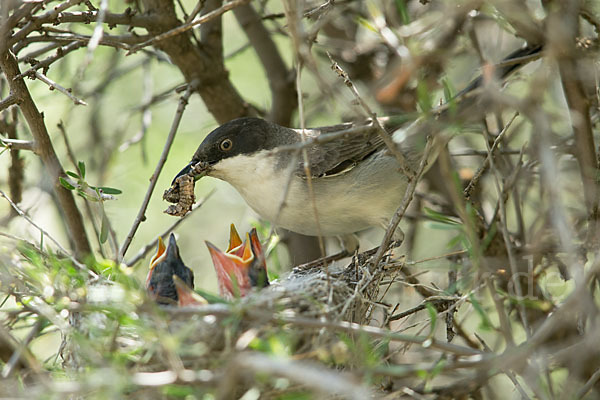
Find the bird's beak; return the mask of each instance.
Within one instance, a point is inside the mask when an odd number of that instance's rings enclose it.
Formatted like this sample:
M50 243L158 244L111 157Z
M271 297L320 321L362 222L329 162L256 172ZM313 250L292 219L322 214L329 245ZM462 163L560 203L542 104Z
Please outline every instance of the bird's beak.
M230 226L230 235L228 248L226 252L227 253L233 253L239 256L241 256L241 254L237 254L235 250L237 249L237 250L241 249L242 241L236 229L234 224L232 223Z
M146 288L149 283L155 266L159 263L165 258L166 254L166 248L161 236L159 236L158 239L157 249L156 254L152 257L150 261L149 270L146 281Z
M256 228L253 228L247 235L246 240L250 245L254 257L250 265L250 269L249 273L252 286L261 288L269 285L266 263L266 258L263 252L261 244L257 234Z
M180 260L179 251L176 241L175 236L173 233L171 233L169 239L168 245L166 251L166 259L174 260Z
M172 181L171 185L174 185L177 178L179 178L179 177L190 173L192 169L193 165L195 165L195 161L191 161L188 165L183 168L174 178Z
M150 263L150 269L153 269L155 265L159 262L159 259L164 255L166 248L162 239L162 237L158 237L157 251L155 255L151 258Z
M203 297L194 292L191 287L187 285L184 281L174 274L172 277L174 282L178 297L178 303L179 307L191 306L198 305L208 304L207 300Z
M265 271L266 269L266 263L262 248L260 241L258 237L256 228L252 228L252 229L247 236L248 239L251 245L252 251L257 259L261 261L261 263L265 265Z
M240 248L234 249L239 255L231 253L223 252L207 240L206 244L209 250L217 276L220 294L224 297L241 297L246 295L252 287L250 282L249 271L249 267L254 258L251 248L250 243L244 243Z

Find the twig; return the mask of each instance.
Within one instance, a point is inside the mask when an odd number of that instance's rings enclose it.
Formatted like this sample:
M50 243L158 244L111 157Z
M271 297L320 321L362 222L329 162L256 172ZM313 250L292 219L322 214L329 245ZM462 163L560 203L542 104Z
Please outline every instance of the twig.
M36 78L47 84L51 90L57 89L59 91L64 94L68 97L73 101L75 105L88 105L85 101L79 99L73 95L72 95L70 90L63 87L57 83L53 81L40 72L39 71L35 71Z
M32 20L25 25L22 29L11 36L7 42L11 46L20 41L26 37L32 32L40 28L45 21L55 18L63 11L67 9L76 5L80 4L83 0L68 0L54 7L46 13Z
M318 235L318 242L320 251L323 258L325 257L325 247L320 223L319 218L318 211L310 167L307 149L303 148L301 152L303 159L303 165L310 199L313 210ZM305 121L301 85L301 79L302 63L300 59L297 60L296 81L296 88L298 99L298 103L301 131L301 141L305 142L307 138L305 130ZM329 288L330 281L330 277L328 264L325 264L325 270ZM283 198L287 197L288 193L287 192ZM289 189L289 183L285 190ZM290 184L292 177L290 174Z
M352 92L356 99L378 129L378 133L386 145L390 152L398 161L403 171L410 179L414 178L415 174L402 153L398 148L398 147L380 121L377 117L376 113L372 111L368 104L363 100L355 86L347 74L332 57L330 53L327 54L332 64L331 68L336 72L339 77L343 79L345 84Z
M41 159L48 173L59 203L64 213L67 229L75 248L75 254L77 258L82 259L92 253L81 215L71 192L59 185L58 176L65 176L63 169L56 155L43 118L36 106L23 79L15 79L20 72L16 58L12 53L8 52L0 58L0 67L4 73L12 93L20 99L20 109L24 116L30 131L35 141L36 153Z
M408 183L405 194L401 203L391 219L382 241L372 263L372 268L377 268L380 261L381 261L391 242L394 234L399 223L403 217L413 197L417 185L427 165L428 157L432 147L432 142L431 138L428 138L419 166L414 177Z
M272 100L271 110L269 116L269 120L283 126L289 126L292 114L298 103L294 85L293 72L288 70L270 32L263 25L260 17L250 3L236 8L233 12L236 18L247 36L259 59L268 79Z
M136 45L132 46L129 50L128 55L132 54L147 46L152 45L159 41L170 38L191 29L193 27L207 22L238 6L249 2L251 0L232 0L221 7L200 17L192 22L186 23L168 31Z
M60 121L57 125L65 143L65 147L67 151L67 155L73 167L78 171L78 164L73 151L70 145L66 131L66 130L62 121ZM88 218L91 222L98 241L99 250L102 256L102 257L106 257L103 250L102 244L100 240L100 231L94 218L93 219L93 215L90 204L86 201L84 203L85 208Z
M197 0L197 4L196 5L190 14L186 19L186 23L191 23L193 20L203 8L206 1L207 0Z
M1 111L15 104L18 104L19 101L17 97L13 95L9 95L4 99L0 100L0 111Z
M210 198L215 191L216 190L211 190L205 197L194 204L191 211L182 218L178 218L173 224L162 233L157 235L164 238L168 236L178 225L187 220L190 215L204 204L208 198ZM132 266L145 257L149 251L156 247L159 238L157 238L139 250L139 252L125 263L128 267Z
M592 375L584 385L579 389L574 397L574 398L578 399L582 399L592 388L599 380L600 382L600 369L597 369Z
M519 114L517 111L513 116L500 132L495 139L493 144L490 150L486 151L486 157L483 163L478 169L473 177L463 192L464 196L467 200L470 199L473 190L478 183L483 173L487 168L490 162L490 158L495 156L496 151L499 144L510 127L516 118ZM519 151L517 154L521 152Z
M181 98L168 136L160 158L156 166L155 170L150 179L150 183L140 209L128 234L120 250L118 258L118 262L122 261L140 224L145 218L145 212L148 205L159 176L165 163L179 126L181 119L189 98L195 89L197 83L194 81L188 85L188 87L185 93Z
M427 336L420 336L397 333L384 329L343 321L329 321L313 318L295 316L291 316L284 314L274 314L264 311L256 309L245 309L244 315L262 320L267 319L276 322L282 322L309 328L322 329L360 334L364 333L374 337L387 339L394 341L410 343L422 345L426 347L454 354L458 356L482 356L482 352L474 349L441 341ZM230 305L222 304L212 304L194 307L185 307L168 310L174 314L180 314L229 316L235 313L239 313L241 310L233 310Z
M14 351L8 362L4 366L2 370L1 376L5 379L11 375L17 365L18 361L22 359L23 352L35 337L38 335L42 328L44 320L45 318L39 317L27 335L18 346Z
M483 130L486 135L486 146L488 147L489 157L485 160L489 160L490 168L494 175L494 181L498 195L501 197L498 202L500 220L499 226L504 242L514 283L516 293L519 299L523 299L523 295L521 283L519 278L519 270L516 263L513 247L509 234L505 201L502 198L504 191L501 185L502 174L495 164L494 157L492 153L494 147L501 139L506 129L502 130L491 147L489 143L489 137L487 137L487 130ZM529 323L526 316L525 306L520 301L518 308L521 320L527 336L529 338L531 334L529 327ZM506 335L507 343L511 343L510 331L508 326L503 326L503 333ZM511 121L511 123L517 115L516 113Z
M37 63L29 69L22 73L17 76L17 78L21 78L34 75L33 72L41 68L45 72L46 68L47 70L51 64L67 55L69 53L80 48L85 46L85 42L81 41L74 41L62 47L59 47L54 55L50 56L43 60ZM19 59L19 61L25 61L34 56L27 56ZM53 45L59 45L57 42Z
M22 150L31 151L35 152L35 142L26 140L16 139L12 139L4 138L0 137L0 141L2 145L12 150Z
M246 371L253 375L257 373L263 373L269 376L278 376L283 377L301 384L305 387L312 389L324 394L341 396L346 399L351 399L360 400L370 398L371 394L367 387L356 383L355 378L348 374L342 374L318 364L292 360L279 357L275 357L256 352L251 353L243 353L233 358L229 366L228 370ZM234 388L230 387L225 390L231 391Z

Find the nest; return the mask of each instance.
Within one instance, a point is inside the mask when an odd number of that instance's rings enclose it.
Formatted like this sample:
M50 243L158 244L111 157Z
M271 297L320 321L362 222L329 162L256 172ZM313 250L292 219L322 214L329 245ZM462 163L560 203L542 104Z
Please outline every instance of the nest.
M368 325L379 290L379 285L383 278L392 274L392 269L371 268L371 257L355 257L346 268L296 268L285 277L260 290L256 290L240 300L230 304L212 304L179 308L167 307L169 331L183 340L182 349L202 346L202 354L180 354L186 369L223 369L234 351L242 351L258 341L267 340L275 334L288 336L292 354L323 354L334 349L340 340L337 331L326 328L328 323L345 321ZM162 361L168 362L169 354L162 354ZM152 369L163 368L153 363Z

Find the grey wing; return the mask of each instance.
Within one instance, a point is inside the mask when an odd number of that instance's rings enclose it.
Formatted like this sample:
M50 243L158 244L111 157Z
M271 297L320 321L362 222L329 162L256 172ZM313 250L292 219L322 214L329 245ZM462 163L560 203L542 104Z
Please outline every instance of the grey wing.
M307 149L310 166L310 173L312 177L330 176L346 172L353 168L357 163L376 151L386 147L383 141L380 137L375 127L370 127L359 133L351 133L340 135L337 132L351 128L348 124L338 125L339 130L334 130L329 127L325 130L317 128L309 130L307 133L310 138L315 138L319 136L321 140ZM296 174L305 178L304 164L301 155ZM328 135L331 135L332 140L327 139Z

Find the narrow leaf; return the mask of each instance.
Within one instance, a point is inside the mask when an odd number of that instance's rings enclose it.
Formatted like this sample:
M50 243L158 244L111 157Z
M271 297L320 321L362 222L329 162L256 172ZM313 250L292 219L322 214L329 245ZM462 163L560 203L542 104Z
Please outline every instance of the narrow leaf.
M114 195L122 194L122 192L120 189L108 187L98 187L98 189L103 190L101 191L105 194L109 194Z
M67 180L62 177L59 177L59 180L62 186L68 190L74 190L75 188L74 186L70 184Z
M78 163L78 167L80 174L81 178L84 179L85 179L85 175L86 171L85 165L83 161L79 161Z
M100 237L100 241L101 243L105 243L107 239L108 235L108 220L105 213L103 213L101 229Z

